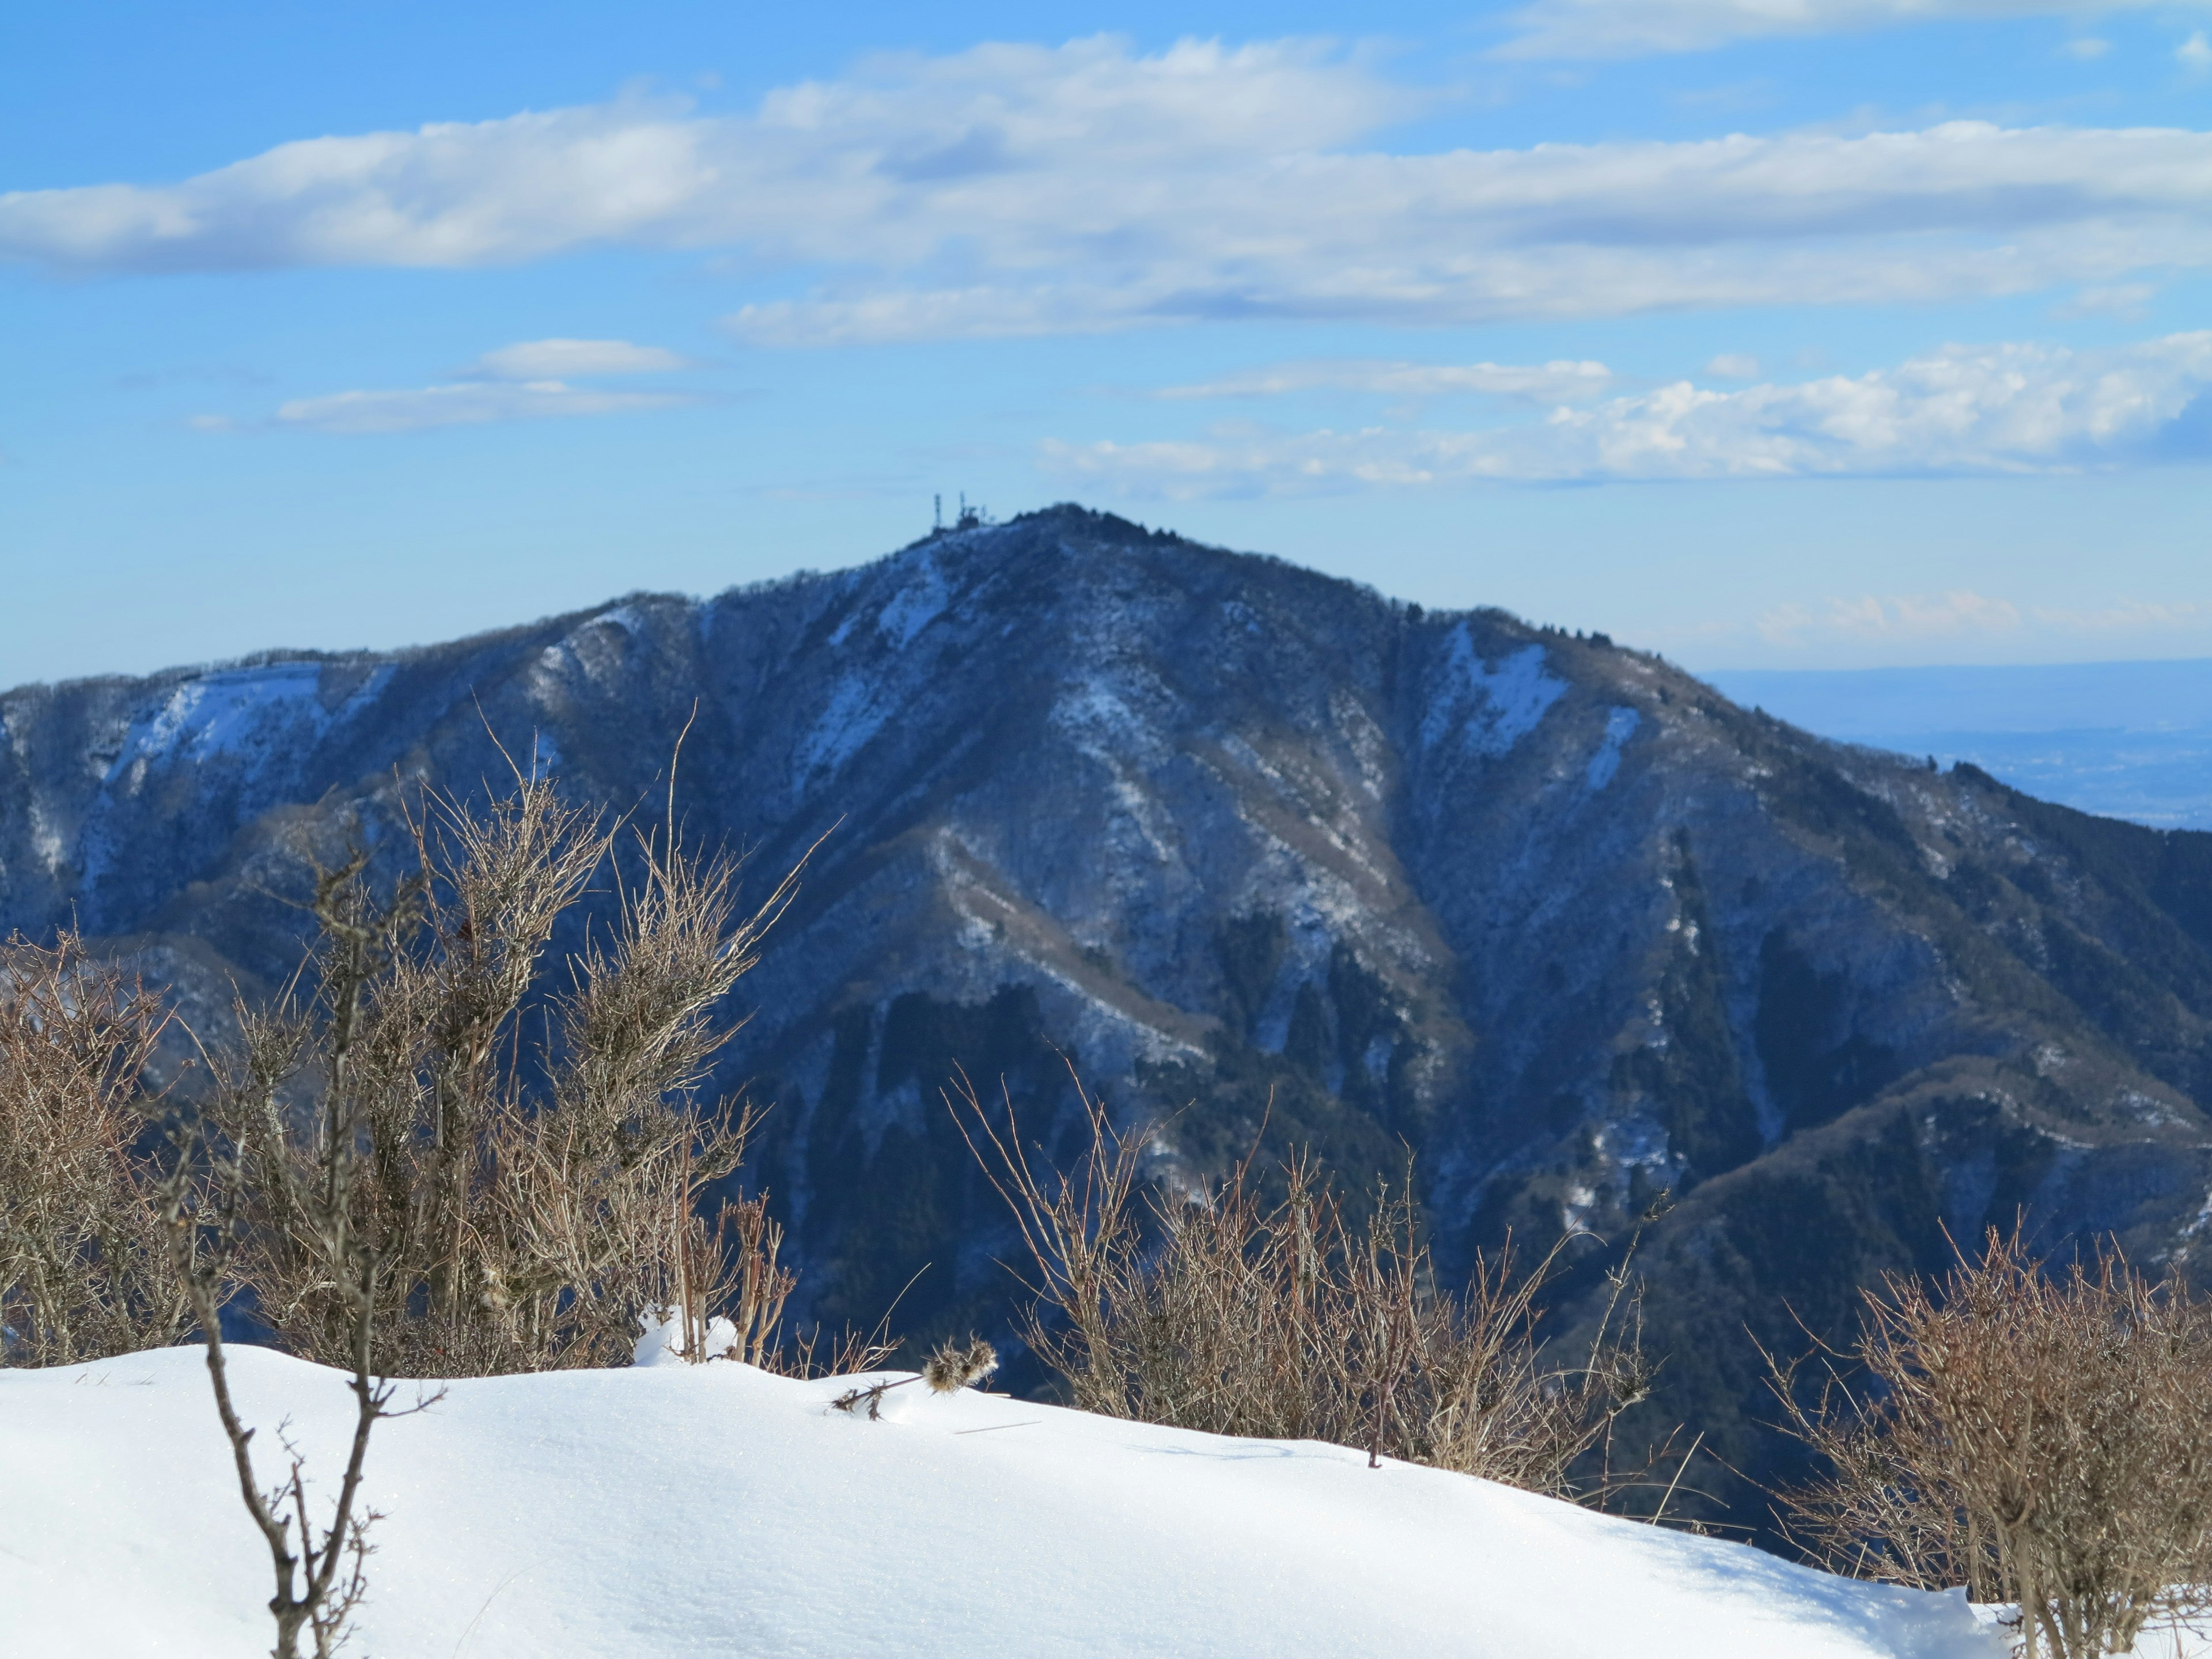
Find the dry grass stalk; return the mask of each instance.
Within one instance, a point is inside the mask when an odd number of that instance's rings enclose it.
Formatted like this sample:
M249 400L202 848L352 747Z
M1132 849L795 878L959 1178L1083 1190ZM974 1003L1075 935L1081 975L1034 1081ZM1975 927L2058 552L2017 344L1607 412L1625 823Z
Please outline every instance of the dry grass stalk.
M2110 1247L2053 1276L2029 1255L2018 1224L2008 1236L1991 1229L1978 1260L1962 1260L1940 1287L1894 1277L1867 1297L1855 1358L1869 1382L1855 1398L1831 1365L1817 1401L1806 1404L1792 1365L1773 1368L1788 1425L1829 1465L1827 1478L1784 1497L1792 1532L1835 1570L1931 1588L1965 1584L1976 1601L2016 1603L2022 1654L2069 1659L2130 1650L2148 1626L2193 1628L2212 1608L2212 1308L2172 1283L2153 1283Z
M1371 1465L1387 1455L1561 1495L1576 1489L1570 1468L1649 1388L1634 1332L1601 1331L1587 1364L1570 1369L1548 1364L1537 1335L1538 1299L1565 1242L1523 1273L1508 1249L1480 1262L1463 1296L1440 1293L1410 1196L1386 1192L1368 1225L1354 1229L1304 1162L1285 1167L1286 1195L1273 1204L1261 1200L1245 1164L1211 1193L1172 1194L1148 1186L1142 1161L1151 1133L1120 1133L1078 1082L1090 1140L1074 1173L1040 1171L1029 1159L1008 1102L997 1121L964 1079L947 1097L983 1168L1014 1212L1034 1273L1024 1339L1065 1381L1074 1405L1103 1414L1235 1435L1325 1440L1368 1449Z
M170 1019L161 999L115 965L88 959L78 936L64 931L51 948L15 936L0 947L0 1365L63 1365L175 1341L191 1320L189 1299L169 1268L150 1160L141 1152L158 1106L145 1085L145 1073Z
M882 1400L891 1391L921 1382L934 1395L951 1395L988 1379L998 1370L999 1361L995 1349L981 1338L971 1337L967 1342L946 1341L928 1355L921 1370L905 1377L853 1388L830 1402L837 1411L852 1413L865 1405L869 1419L879 1420Z

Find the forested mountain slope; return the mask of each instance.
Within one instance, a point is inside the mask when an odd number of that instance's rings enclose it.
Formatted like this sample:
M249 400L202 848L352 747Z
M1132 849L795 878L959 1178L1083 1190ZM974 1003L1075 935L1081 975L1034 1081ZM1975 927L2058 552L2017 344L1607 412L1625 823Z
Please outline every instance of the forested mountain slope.
M0 701L0 925L36 932L68 921L139 950L210 1019L234 975L251 990L282 981L298 961L301 854L387 834L412 780L475 789L531 749L579 796L654 818L686 721L675 800L689 840L744 850L761 890L820 839L804 890L743 993L752 1013L726 1073L774 1105L754 1174L779 1194L814 1314L869 1323L920 1267L900 1323L990 1321L1006 1302L1005 1220L938 1097L955 1067L1010 1090L1039 1133L1070 1098L1062 1052L1129 1117L1176 1113L1163 1143L1182 1164L1216 1173L1253 1142L1311 1146L1358 1188L1413 1163L1443 1255L1457 1267L1496 1239L1592 1229L1559 1323L1569 1329L1660 1188L1677 1201L1642 1243L1651 1347L1668 1357L1649 1423L1694 1422L1738 1465L1767 1468L1756 1349L1847 1329L1856 1286L1882 1269L1941 1267L1949 1245L2023 1207L2045 1237L2111 1229L2143 1261L2183 1264L2212 1206L2212 836L2148 830L2039 804L1977 774L1828 744L1730 702L1659 659L1486 612L1429 615L1347 583L1067 507L922 541L872 565L690 600L650 595L450 645L391 653L283 653L218 669L18 689Z

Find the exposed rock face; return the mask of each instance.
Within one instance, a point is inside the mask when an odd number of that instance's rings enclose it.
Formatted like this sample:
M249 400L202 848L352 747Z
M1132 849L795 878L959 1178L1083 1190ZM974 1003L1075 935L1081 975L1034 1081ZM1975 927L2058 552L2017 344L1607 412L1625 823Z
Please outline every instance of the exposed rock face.
M1201 1172L1245 1151L1266 1112L1271 1143L1310 1145L1357 1182L1416 1161L1441 1246L1455 1266L1503 1233L1594 1228L1578 1296L1661 1188L1679 1200L1642 1245L1654 1346L1669 1353L1659 1410L1710 1426L1730 1458L1759 1463L1758 1358L1741 1327L1787 1348L1798 1316L1828 1334L1849 1329L1854 1287L1882 1270L1940 1267L1949 1246L2023 1206L2045 1237L2112 1229L2141 1259L2181 1263L2212 1210L2212 836L2143 830L2030 801L1965 767L1941 776L1899 757L1832 745L1737 707L1657 659L1484 612L1433 615L1273 561L1230 554L1071 507L919 543L871 567L690 600L648 596L447 647L380 655L283 655L229 668L19 690L0 700L0 925L137 938L203 1001L225 974L279 980L297 960L296 915L265 894L295 884L298 845L386 823L407 778L465 788L506 769L486 727L551 766L574 793L623 808L655 800L688 718L677 798L690 837L745 848L767 876L826 835L799 904L744 992L755 1012L731 1064L777 1103L758 1172L786 1205L815 1310L866 1324L925 1261L900 1322L975 1318L1003 1291L1003 1221L937 1097L955 1066L1009 1086L1040 1130L1067 1090L1059 1047L1130 1115L1182 1109L1167 1140Z

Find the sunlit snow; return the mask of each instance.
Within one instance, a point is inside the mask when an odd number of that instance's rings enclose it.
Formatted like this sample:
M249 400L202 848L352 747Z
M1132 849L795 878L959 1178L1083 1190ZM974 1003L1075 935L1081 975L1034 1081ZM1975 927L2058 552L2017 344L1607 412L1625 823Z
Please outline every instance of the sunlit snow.
M160 707L135 722L106 777L111 782L158 757L187 754L198 758L266 745L279 732L291 737L302 726L310 742L331 722L318 698L323 666L317 663L286 663L261 667L215 671L180 682Z
M1954 1595L1881 1587L1822 1575L1737 1544L1645 1527L1451 1474L1394 1463L1370 1470L1363 1453L1318 1443L1238 1440L1130 1424L976 1392L936 1398L917 1385L886 1395L880 1422L830 1408L844 1383L789 1382L728 1362L466 1380L422 1414L379 1425L370 1450L366 1498L380 1512L358 1652L462 1659L954 1659L1008 1650L1077 1659L1345 1659L1385 1654L1491 1659L1998 1659L2007 1647ZM198 1350L181 1347L60 1370L0 1370L0 1644L12 1653L223 1659L267 1650L269 1561L240 1505ZM325 1490L337 1472L352 1402L342 1375L258 1349L233 1350L237 1395L266 1461L285 1420Z

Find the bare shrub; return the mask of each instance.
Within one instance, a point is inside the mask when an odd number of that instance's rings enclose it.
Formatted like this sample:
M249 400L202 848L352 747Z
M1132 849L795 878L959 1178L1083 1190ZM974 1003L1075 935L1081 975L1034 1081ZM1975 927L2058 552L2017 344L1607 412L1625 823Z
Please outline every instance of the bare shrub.
M849 1326L834 1336L817 1325L785 1334L754 1363L773 1374L804 1380L862 1375L879 1370L902 1344L891 1335L889 1313L875 1327L865 1333Z
M1894 1276L1867 1296L1855 1358L1867 1380L1855 1395L1832 1364L1816 1401L1796 1387L1799 1364L1773 1366L1788 1426L1828 1464L1827 1477L1784 1497L1792 1533L1834 1570L1932 1588L1964 1584L1976 1601L2017 1603L2021 1651L2069 1659L2130 1650L2147 1626L2190 1626L2212 1609L2212 1312L2176 1284L2151 1282L2109 1245L2056 1276L2044 1273L2016 1226L2008 1236L1991 1229L1978 1260L1962 1260L1939 1287Z
M278 1632L271 1659L296 1659L304 1632L318 1659L329 1659L346 1640L351 1616L365 1593L368 1528L379 1517L363 1504L360 1491L372 1429L389 1416L396 1389L373 1368L377 1323L391 1264L359 1224L356 1200L365 1137L364 1094L352 1084L365 1027L359 1016L369 988L391 963L412 916L407 902L378 913L356 902L337 908L343 882L325 878L317 904L331 937L320 993L332 1016L319 1050L322 1086L317 1111L295 1139L275 1103L276 1086L304 1064L306 1029L296 1023L248 1018L241 1048L216 1061L222 1102L259 1105L258 1116L234 1110L228 1139L212 1130L221 1118L196 1119L179 1129L179 1158L158 1186L170 1260L198 1326L220 1421L230 1445L242 1500L270 1552L276 1590L268 1605ZM310 1509L304 1456L279 1428L288 1472L271 1486L262 1486L252 1450L257 1430L243 1422L231 1393L220 1313L242 1256L250 1261L255 1242L247 1203L249 1170L260 1183L253 1200L263 1214L280 1217L291 1259L311 1265L327 1305L344 1316L343 1359L356 1400L355 1425L339 1487L320 1526Z
M88 959L79 936L64 931L50 948L14 936L0 947L0 1365L61 1365L175 1341L191 1316L185 1289L170 1271L157 1203L150 1189L155 1166L141 1152L156 1109L144 1079L169 1018L161 999L113 964Z
M380 908L368 892L365 855L318 874L313 908L321 928L310 984L271 1010L240 1012L245 1041L211 1113L241 1160L250 1241L240 1269L285 1345L325 1363L348 1364L356 1325L350 1290L332 1278L313 1223L290 1198L319 1153L290 1130L304 1100L319 1096L322 1123L352 1125L362 1153L348 1192L349 1223L378 1261L372 1358L380 1375L452 1376L623 1363L649 1314L677 1312L700 1329L728 1303L744 1317L748 1353L771 1346L790 1281L774 1261L778 1239L759 1200L731 1206L712 1230L696 1213L702 1192L739 1167L753 1120L748 1109L698 1098L713 1057L732 1032L719 1009L795 889L795 871L756 912L738 914L734 868L642 836L608 935L592 934L561 963L545 960L556 928L611 856L612 837L596 817L564 805L547 781L519 775L514 793L479 812L434 795L414 825L416 873ZM356 971L370 936L388 937L368 972Z
M1371 1221L1355 1229L1306 1163L1288 1164L1280 1201L1263 1200L1245 1164L1213 1191L1172 1194L1146 1182L1143 1165L1151 1132L1116 1133L1102 1104L1077 1088L1087 1120L1089 1143L1075 1172L1041 1172L1031 1164L1007 1103L1000 1124L964 1079L947 1097L987 1174L1014 1212L1035 1273L1024 1336L1037 1356L1064 1379L1073 1405L1108 1415L1233 1435L1324 1440L1450 1469L1557 1495L1576 1489L1570 1468L1650 1387L1634 1330L1601 1329L1583 1366L1550 1364L1537 1335L1539 1294L1559 1261L1560 1246L1524 1273L1510 1249L1481 1261L1463 1296L1442 1293L1408 1194L1385 1193Z
M564 805L544 781L518 774L516 793L480 814L434 795L412 826L417 871L381 902L370 892L363 850L335 869L317 867L310 908L319 931L299 981L269 1008L239 1007L240 1040L210 1058L212 1087L159 1192L171 1263L199 1328L242 1499L270 1552L277 1659L295 1659L304 1635L319 1659L337 1651L363 1593L370 1526L360 1487L372 1429L395 1413L393 1376L475 1375L625 1361L647 1316L673 1308L700 1334L728 1304L744 1322L741 1345L758 1354L773 1343L792 1278L775 1262L780 1237L761 1198L724 1205L712 1230L696 1213L702 1188L738 1169L751 1117L695 1098L712 1056L731 1032L715 1012L793 890L792 877L750 917L736 915L733 870L641 837L642 875L622 891L611 939L573 953L567 988L540 993L542 957L610 848L596 819ZM286 1346L349 1373L357 1409L345 1468L321 1522L311 1510L303 1458L287 1439L288 1473L264 1489L231 1392L219 1313L232 1283L244 1282ZM541 1030L525 1062L525 1026L535 1014Z

